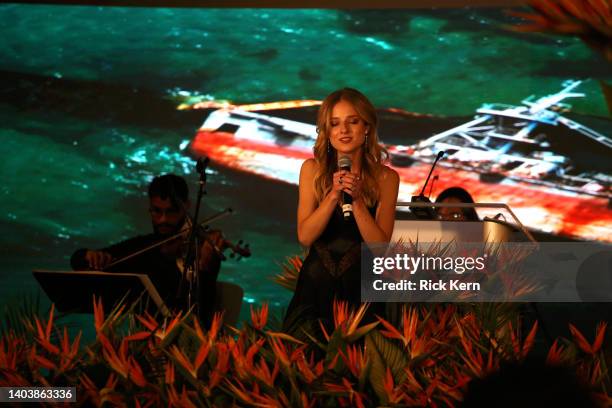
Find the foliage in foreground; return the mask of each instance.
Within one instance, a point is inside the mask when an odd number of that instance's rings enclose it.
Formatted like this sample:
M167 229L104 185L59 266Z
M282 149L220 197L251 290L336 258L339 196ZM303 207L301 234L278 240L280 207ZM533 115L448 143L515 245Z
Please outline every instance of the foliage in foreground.
M210 330L204 330L193 316L177 314L160 325L151 315L133 315L120 306L106 316L100 301L94 301L96 340L87 346L80 343L80 333L71 339L67 330L55 326L53 306L47 318L23 319L24 331L9 329L0 337L0 386L77 386L79 405L134 406L259 406L263 407L376 406L454 406L461 402L471 380L485 377L507 362L520 363L531 355L537 329L537 323L523 336L516 320L504 320L492 331L473 311L459 311L453 304L403 308L398 326L380 318L375 323L361 324L367 305L352 311L342 301L334 304L335 329L330 333L321 328L321 339L310 333L291 335L267 329L268 309L265 304L258 310L251 310L251 320L240 329L222 327L222 315L216 315ZM603 405L612 403L609 393L610 380L604 350L605 324L600 324L592 342L570 324L572 340L556 340L544 358L547 365L570 367Z

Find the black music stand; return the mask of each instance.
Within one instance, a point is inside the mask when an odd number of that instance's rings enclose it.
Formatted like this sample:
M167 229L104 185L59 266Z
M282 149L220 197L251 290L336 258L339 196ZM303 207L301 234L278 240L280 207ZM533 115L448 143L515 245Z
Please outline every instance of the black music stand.
M110 311L116 304L122 300L128 305L140 299L143 294L148 297L156 306L163 316L169 315L169 311L158 292L147 275L131 273L114 273L98 271L70 271L34 270L33 275L55 306L60 312L93 313L93 296L102 298L105 311Z

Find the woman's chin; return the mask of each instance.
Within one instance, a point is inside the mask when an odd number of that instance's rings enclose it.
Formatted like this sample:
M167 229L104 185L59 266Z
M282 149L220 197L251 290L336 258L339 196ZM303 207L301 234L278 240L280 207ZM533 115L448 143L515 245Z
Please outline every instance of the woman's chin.
M338 155L352 155L360 151L360 146L342 145L341 145L336 148Z

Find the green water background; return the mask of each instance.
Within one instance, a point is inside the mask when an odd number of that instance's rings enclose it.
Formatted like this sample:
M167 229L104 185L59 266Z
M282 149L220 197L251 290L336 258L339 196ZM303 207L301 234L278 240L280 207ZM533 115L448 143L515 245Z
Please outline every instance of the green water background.
M0 263L0 304L7 304L10 298L39 290L30 272L34 268L67 269L69 255L78 247L100 247L149 230L145 186L156 173L174 172L186 176L195 192L194 162L186 147L204 117L197 112L183 113L173 110L182 99L193 96L244 103L307 98L319 99L342 86L354 86L369 96L375 105L443 115L470 115L484 102L518 103L529 94L542 95L558 91L563 80L570 78L612 78L608 65L577 39L512 33L502 26L516 22L501 9L349 11L329 10L171 9L20 5L0 5L0 68L3 72L0 89L0 207L1 243L4 254ZM291 294L269 280L285 257L302 252L295 237L295 190L215 167L209 172L209 193L205 198L204 215L231 205L237 214L218 223L229 239L244 239L252 245L253 257L240 262L226 261L219 279L238 283L246 290L242 316L248 315L248 303L269 302L275 314L287 305ZM606 108L597 81L591 79L579 88L588 97L571 101L575 112L606 117Z

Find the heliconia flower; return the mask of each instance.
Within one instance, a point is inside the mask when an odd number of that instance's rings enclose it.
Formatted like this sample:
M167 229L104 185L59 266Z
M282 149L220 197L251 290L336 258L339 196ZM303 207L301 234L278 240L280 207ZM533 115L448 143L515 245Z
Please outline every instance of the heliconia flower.
M605 334L607 323L600 323L596 330L596 337L592 346L577 328L571 324L569 324L570 331L576 343L580 349L589 354L594 354L598 352L602 345Z
M171 361L167 361L166 365L165 376L165 383L168 384L174 384L175 380L175 374L174 365Z
M605 335L607 326L607 322L600 322L597 327L596 332L596 337L593 344L593 353L597 353L600 349L603 344L603 342Z
M101 296L96 302L96 297L94 294L93 301L93 305L94 323L96 332L99 332L101 330L104 323L104 310Z
M601 380L603 374L601 370L601 361L599 360L598 359L592 367L591 374L589 377L589 381L591 385L597 385Z
M359 324L363 318L369 306L369 303L363 303L356 311L352 310L349 310L348 302L342 301L334 300L333 308L334 314L334 321L336 330L340 330L342 334L342 337L350 342L354 341L364 335L378 325L378 322L371 323L358 328ZM325 331L323 332L329 342L329 337Z
M64 327L63 338L62 336L61 345L60 364L59 371L62 372L71 368L77 363L76 358L77 354L79 350L79 345L82 333L80 330L72 344L70 344L67 327Z
M51 370L56 370L57 366L52 362L46 358L40 355L36 354L35 348L33 346L32 357L33 361L37 363L44 368Z
M298 371L303 377L304 381L309 384L318 378L320 374L316 374L310 366L306 360L304 354L299 358L297 359L296 364ZM322 361L318 362L320 363L322 369Z
M125 406L125 404L122 395L115 390L118 380L115 374L111 372L103 388L99 390L92 380L85 374L80 376L80 382L93 403L97 406L102 406L106 403L108 403L112 406Z
M325 382L324 385L327 390L334 393L345 394L349 395L352 392L354 392L352 385L352 384L345 379L343 378L341 383L337 383Z
M99 392L96 386L92 380L86 374L82 374L80 378L80 384L85 391L91 398L95 405L99 406L101 405L98 396Z
M292 342L300 345L304 345L305 343L290 335L285 333L279 332L266 331L267 335L270 337L278 338Z
M195 380L197 377L197 370L188 358L182 352L176 345L172 345L170 349L170 354L182 368L184 368Z
M546 363L552 365L557 365L563 363L563 356L565 349L558 344L558 340L555 340L550 348L546 359Z
M52 304L50 309L49 318L44 329L37 316L35 319L35 322L37 330L37 337L36 339L39 344L49 352L53 354L59 354L60 350L57 346L53 345L50 341L51 332L53 325L54 304Z
M148 312L145 312L144 316L136 315L136 317L144 327L151 331L149 334L154 336L162 342L166 337L180 322L182 318L182 312L178 312L167 325L160 325L155 318L151 316ZM139 337L144 335L139 334Z
M145 387L147 384L147 382L141 367L137 361L131 356L128 359L128 378L132 380L135 384L141 387Z
M400 387L395 388L394 381L391 371L390 367L387 367L385 377L383 381L383 387L385 391L388 403L393 404L398 404L402 401L402 397L403 393Z
M419 320L418 312L416 308L411 308L406 309L405 307L403 310L403 333L404 337L408 342L412 339L416 338L416 333L417 327Z
M188 408L197 408L197 405L190 399L187 391L185 386L183 384L182 390L180 396L177 392L174 386L169 387L168 393L169 401L169 406L173 407Z
M521 351L521 356L522 358L526 358L532 347L534 343L537 330L538 326L538 322L536 321L533 326L525 340Z
M359 392L354 390L352 383L345 378L342 378L341 384L332 383L326 382L324 385L328 391L342 395L347 395L351 406L355 406L359 408L365 407L364 400L364 396ZM337 400L342 403L342 399L340 398Z
M461 391L462 388L468 384L472 379L466 375L457 372L455 366L455 371L453 374L447 373L447 381L452 381L453 385L452 386L448 384L440 379L438 379L438 383L437 388L444 393L442 394L448 395L449 398L438 396L445 402L445 406L454 406L452 400L461 401L463 397L463 393ZM494 369L497 370L498 366Z
M229 362L230 352L227 345L220 343L217 346L217 361L215 366L210 375L208 389L211 390L219 384L222 379L223 379L229 368Z
M521 347L520 340L517 336L517 333L513 330L512 323L508 322L510 338L515 356L518 359L522 359L526 357L530 350L533 345L538 324L536 320L533 326Z
M23 338L18 338L11 330L8 334L0 338L0 369L16 370L17 365L18 357L20 357L25 343Z
M247 404L255 406L256 402L251 398L250 393L239 379L236 378L232 380L238 384L238 387L231 381L227 381L226 383L229 389L231 390L232 394L239 398L243 402Z
M394 326L381 317L377 317L378 319L382 324L386 330L380 330L380 333L384 336L388 338L392 338L401 340L405 347L406 346L408 342L395 326Z
M442 329L448 326L452 322L453 316L456 312L457 308L453 305L447 305L444 307L437 307L435 310L434 318L426 320L426 328L428 328L430 333L436 332L437 330Z
M391 324L380 317L378 317L379 322L383 325L386 330L381 330L380 333L386 337L398 339L403 343L404 347L410 346L410 352L411 358L415 358L426 352L430 352L433 345L431 336L424 333L419 338L417 335L417 330L419 322L419 311L415 308L410 308L407 310L403 308L402 319L402 332L401 332Z
M253 359L254 357L261 348L263 345L265 341L264 339L258 339L257 341L250 346L246 354L246 359L252 366Z
M98 338L102 346L102 352L105 359L111 367L123 377L126 378L128 373L127 368L127 361L123 361L120 357L116 351L113 346L103 333L99 333Z
M258 407L269 408L278 408L287 407L291 405L284 394L280 389L275 399L273 396L259 393L258 385L254 383L254 389L251 394L255 402L254 406Z
M251 320L254 327L259 330L263 330L267 322L268 314L268 303L263 303L262 307L258 311L254 309L251 304Z
M194 362L194 368L197 372L201 366L206 360L207 357L209 353L210 347L209 343L202 343L199 349L195 359Z
M94 320L96 332L97 333L104 329L107 325L111 325L117 321L123 314L126 304L124 303L114 308L105 320L105 317L102 299L101 296L96 302L96 297L94 294L93 298Z
M0 387L29 387L33 385L20 374L16 372L12 372L8 370L4 370L3 375L0 379Z
M228 338L228 342L230 343L230 348L234 363L234 370L240 379L245 379L254 368L253 361L255 356L259 351L265 342L265 339L261 338L249 346L249 348L245 354L244 345L244 336L241 336L235 344L233 338Z
M272 337L268 341L275 356L284 366L289 366L291 362L288 354L288 350L280 339L276 339Z
M347 345L346 356L341 350L339 353L344 361L349 370L355 377L359 378L362 372L367 365L368 359L367 355L361 347L354 345Z
M535 13L529 13L512 11L508 13L529 21L529 23L515 26L509 28L521 32L549 32L564 35L573 35L578 36L588 44L601 51L608 60L612 60L612 46L610 46L610 37L612 37L612 6L609 0L530 0L528 3Z
M144 340L150 338L152 334L149 332L143 331L139 331L141 332L134 333L124 338L127 341L135 341Z
M481 353L477 350L472 347L472 343L468 340L462 337L461 343L466 354L460 354L460 356L474 376L481 378L485 376L486 372L484 368L484 360Z
M136 317L140 322L140 323L152 332L157 330L159 327L159 323L155 320L156 319L147 312L145 312L144 316L138 315L136 315ZM176 319L180 314L180 313L173 318Z
M330 336L325 328L325 326L321 320L319 320L319 325L326 341L329 342L330 338Z
M328 370L332 370L336 367L338 359L339 359L339 354L336 354L332 359L332 361L327 365L326 369Z
M277 376L280 368L278 361L279 360L275 360L274 367L271 371L263 358L260 358L258 366L254 367L252 371L252 375L259 379L268 386L273 388Z
M210 329L208 332L208 338L209 344L213 345L212 344L216 338L219 331L222 325L224 312L215 312L213 316L213 317Z
M316 398L313 397L313 399L309 401L308 397L305 392L301 392L300 396L301 404L301 408L314 408L317 402Z

